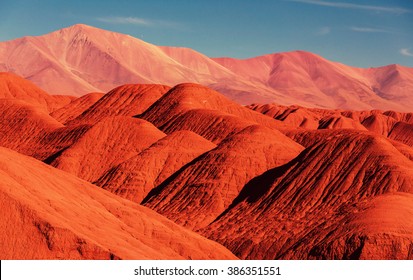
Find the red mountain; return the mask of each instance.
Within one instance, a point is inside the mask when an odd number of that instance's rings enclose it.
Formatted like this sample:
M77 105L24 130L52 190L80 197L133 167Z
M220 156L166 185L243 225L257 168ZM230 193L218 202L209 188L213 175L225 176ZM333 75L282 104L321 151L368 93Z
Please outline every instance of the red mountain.
M0 234L1 238L0 255L2 259L231 259L236 258L222 246L177 225L151 210L116 196L72 175L10 150L0 147L0 204L3 217L0 221Z
M78 98L61 108L52 112L50 115L61 123L65 123L70 121L76 118L100 99L104 94L102 93L93 92L82 96L82 97Z
M388 259L412 259L411 244L413 240L413 222L401 217L411 217L413 209L413 162L404 157L389 141L382 137L366 133L346 130L328 131L288 164L268 171L250 181L243 189L228 209L215 221L203 231L205 235L220 242L229 248L241 258L260 259Z
M129 84L127 85L120 86L110 91L93 104L89 104L89 107L84 106L84 111L75 118L70 121L69 125L80 124L92 124L97 122L106 117L115 116L133 116L142 113L171 88L163 85L151 85Z
M145 120L126 117L109 117L103 119L92 127L83 135L77 139L75 143L63 151L51 163L54 167L64 170L90 182L96 181L106 172L113 167L130 158L135 156L166 135L160 131L153 125Z
M282 165L297 156L303 148L293 141L277 131L257 125L251 125L238 133L225 139L214 149L204 154L166 180L150 193L144 201L145 205L155 210L176 222L192 229L199 229L207 225L228 207L244 185L251 179L264 171L276 166Z
M93 93L78 98L60 99L50 95L21 78L6 73L0 98L0 150L0 211L4 214L0 224L0 236L4 243L0 248L0 257L29 259L40 258L62 259L150 258L154 259L235 258L227 249L205 238L216 240L243 259L412 259L413 226L411 222L413 195L413 114L394 111L368 110L319 109L271 104L241 106L214 90L198 84L186 83L173 86L130 84L117 87L105 94Z
M49 112L51 112L71 102L75 98L68 96L52 96L47 93L31 82L23 78L12 73L0 72L0 98L5 99L14 99L24 101L31 105L38 106Z
M174 132L156 142L146 149L137 155L112 168L99 179L96 184L120 196L131 200L140 203L152 189L160 184L184 166L202 154L216 147L213 143L190 131L181 130L181 131Z

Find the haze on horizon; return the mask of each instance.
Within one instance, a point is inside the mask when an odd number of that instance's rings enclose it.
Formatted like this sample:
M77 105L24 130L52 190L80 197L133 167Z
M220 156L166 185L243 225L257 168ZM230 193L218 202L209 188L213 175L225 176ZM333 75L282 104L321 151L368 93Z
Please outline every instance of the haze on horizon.
M413 67L413 35L410 29L413 24L413 2L405 0L390 1L386 0L371 1L325 0L264 0L259 2L247 0L239 1L228 0L212 1L130 1L59 1L43 0L35 1L18 0L0 3L0 41L5 41L29 35L36 36L78 23L82 23L109 30L127 34L156 45L189 47L211 57L225 57L246 58L265 54L295 50L306 50L320 55L331 60L358 67L374 67L391 64Z

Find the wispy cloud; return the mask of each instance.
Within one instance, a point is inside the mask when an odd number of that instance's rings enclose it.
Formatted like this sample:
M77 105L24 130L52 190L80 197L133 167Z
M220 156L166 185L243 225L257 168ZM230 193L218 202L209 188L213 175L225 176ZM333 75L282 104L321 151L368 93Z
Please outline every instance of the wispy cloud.
M375 28L365 27L351 27L350 29L353 31L357 32L372 33L391 33L391 31L384 29Z
M338 8L347 9L352 9L365 10L379 12L384 12L397 14L401 14L413 12L412 10L404 8L393 6L390 7L388 6L364 5L344 2L333 2L318 0L286 0L290 2L295 2L315 5L322 6Z
M413 57L413 53L407 48L404 48L400 49L400 54L404 55L405 56Z
M159 20L136 17L116 16L109 16L107 17L99 17L95 19L98 21L113 24L137 25L138 25L150 27L157 27L175 29L183 30L187 28L181 24L176 22L170 21Z
M331 28L326 26L327 27L322 27L318 30L316 34L322 36L326 35L330 33L331 33Z
M152 25L152 23L148 20L142 18L134 17L97 17L96 20L107 23L118 24L124 24L143 25Z

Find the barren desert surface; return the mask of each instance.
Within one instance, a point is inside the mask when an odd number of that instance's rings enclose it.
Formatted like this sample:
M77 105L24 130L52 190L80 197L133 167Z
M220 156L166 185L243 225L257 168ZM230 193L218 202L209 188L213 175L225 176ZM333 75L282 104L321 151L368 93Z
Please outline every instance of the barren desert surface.
M190 48L160 47L126 35L79 24L40 36L30 36L0 43L0 196L2 218L0 222L0 259L345 259L413 259L413 68L397 65L369 68L358 68L331 61L310 52L298 51L270 54L248 59L210 58Z

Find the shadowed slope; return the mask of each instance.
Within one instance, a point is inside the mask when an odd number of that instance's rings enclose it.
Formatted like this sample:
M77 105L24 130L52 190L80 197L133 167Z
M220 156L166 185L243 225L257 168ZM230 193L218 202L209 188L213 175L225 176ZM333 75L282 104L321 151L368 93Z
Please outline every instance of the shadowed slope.
M317 129L319 125L319 121L322 115L312 112L308 109L303 107L295 106L285 106L273 104L253 104L246 107L281 121L287 125L291 128L297 127L308 129Z
M50 95L50 96L52 99L51 103L52 102L49 106L49 112L52 112L61 108L69 104L76 99L77 99L77 97L72 95Z
M382 114L373 114L362 121L363 126L364 126L370 131L372 131L380 135L387 137L397 121L395 119Z
M229 135L231 135L252 124L257 123L272 128L285 128L285 125L280 122L241 106L231 101L219 93L206 87L196 84L187 84L179 84L173 88L142 114L138 117L148 120L156 126L167 133L179 130L190 130L197 133L211 141L217 143Z
M65 106L57 110L52 112L50 115L61 123L65 123L70 121L74 119L99 100L104 94L95 92L94 93L90 93L76 99L71 102Z
M98 180L96 184L120 196L139 203L154 187L158 185L186 164L205 152L216 147L216 146L195 133L188 131L177 131L159 140L139 154L123 162L119 165L111 169Z
M366 119L374 115L382 115L381 111L374 110L370 111L353 111L333 110L314 108L308 108L292 105L294 106L285 106L274 104L253 104L246 107L283 122L289 126L289 129L295 128L312 129L348 129L367 130L361 123Z
M343 116L339 114L335 114L335 115L327 117L322 118L319 122L319 129L354 129L364 131L362 130L367 130L363 125L356 121L352 119Z
M69 174L7 149L0 147L0 206L3 216L0 222L0 259L111 259L115 258L130 259L230 259L234 257L227 249L194 233L180 227L165 218L146 208L116 196Z
M397 141L389 139L389 142L402 154L407 158L413 161L413 147L407 145Z
M413 226L405 226L404 220L396 218L406 214L411 215L413 209L409 205L413 198L413 163L397 151L385 138L365 133L353 131L330 131L330 136L310 146L295 159L286 165L273 169L250 181L235 200L231 208L205 230L204 234L224 245L242 258L261 259L271 259L275 258L300 259L325 258L329 259L356 258L412 258L408 248L413 242ZM387 207L392 210L384 216L385 223L376 218L386 209L386 200L393 203ZM383 194L396 195L395 191L409 193L400 195L404 201L398 203L398 197L382 198ZM389 244L395 245L388 251ZM351 229L351 224L358 225ZM363 251L365 244L368 250Z
M66 127L47 114L47 112L37 106L30 105L23 101L6 99L0 99L0 146L6 147L27 155L34 157L42 161L67 148L79 139L90 127L86 125L71 127Z
M48 115L49 114L40 107L31 105L23 101L10 99L0 99L0 145L6 147L13 149L27 155L33 155L42 145L39 140L46 134L63 127L63 125Z
M255 122L245 120L245 119L226 113L222 113L218 110L202 109L192 109L179 114L172 118L164 125L160 127L167 134L177 131L184 130L190 130L216 144L220 143L224 139L237 133L249 126L256 124Z
M71 146L55 159L51 164L55 167L66 171L90 182L96 181L106 172L111 168L132 157L135 156L158 140L166 135L148 122L143 120L126 117L112 117L106 118L99 122L90 129Z
M402 122L399 122L395 124L393 128L389 134L389 138L396 140L412 147L413 147L413 124L410 124Z
M202 155L170 177L159 186L149 193L148 197L144 199L144 204L182 225L194 229L199 229L207 225L229 206L232 201L238 194L242 187L252 178L273 167L281 165L298 155L302 147L280 133L265 127L255 125L246 128L240 132L222 141L215 149Z
M191 109L206 109L217 110L243 118L247 120L256 122L260 124L275 127L280 123L269 118L243 107L227 98L221 94L209 88L198 84L185 83L177 85L155 103L142 115L150 121L152 120L157 122L156 124L160 126L164 125L168 119L157 120L161 114L163 110L167 110L172 116Z
M111 168L132 157L138 154L143 150L151 145L165 135L150 123L144 120L127 117L110 117L99 122L90 129L79 139L52 162L53 166L66 171L90 182L96 181L106 172Z
M363 131L368 130L378 134L400 142L409 146L413 146L413 113L400 113L392 111L388 111L384 112L379 110L363 111L337 110L333 110L306 108L295 106L290 107L273 104L253 104L247 107L278 120L279 120L291 127L282 131L288 134L295 134L294 128L315 129L353 129Z
M375 197L370 200L346 207L341 208L342 213L341 217L337 217L335 223L322 225L320 230L313 230L310 234L297 244L290 250L285 253L280 257L286 259L293 258L297 258L354 259L365 259L369 260L386 259L412 260L413 224L411 218L406 217L413 217L413 195L409 193L396 192ZM312 247L311 251L308 254L308 247Z
M383 113L385 115L394 118L395 120L411 124L413 124L413 113L403 113L391 111L387 111Z
M119 86L106 94L100 99L76 118L68 123L68 125L82 124L86 123L93 124L101 120L106 117L115 116L133 116L142 113L165 93L171 88L163 85L129 84L127 85Z
M285 134L298 143L305 147L309 147L316 144L316 143L324 141L335 135L338 132L334 130L292 130ZM407 158L411 160L413 159L413 147L407 145L395 140L387 139L397 150ZM345 134L348 133L354 133L354 130L341 130L341 132Z
M313 108L308 108L292 105L294 106L285 106L274 104L253 104L246 107L280 121L289 126L289 129L295 128L312 129L349 129L365 130L367 129L360 123L366 118L374 114L374 111L353 111L333 110Z

